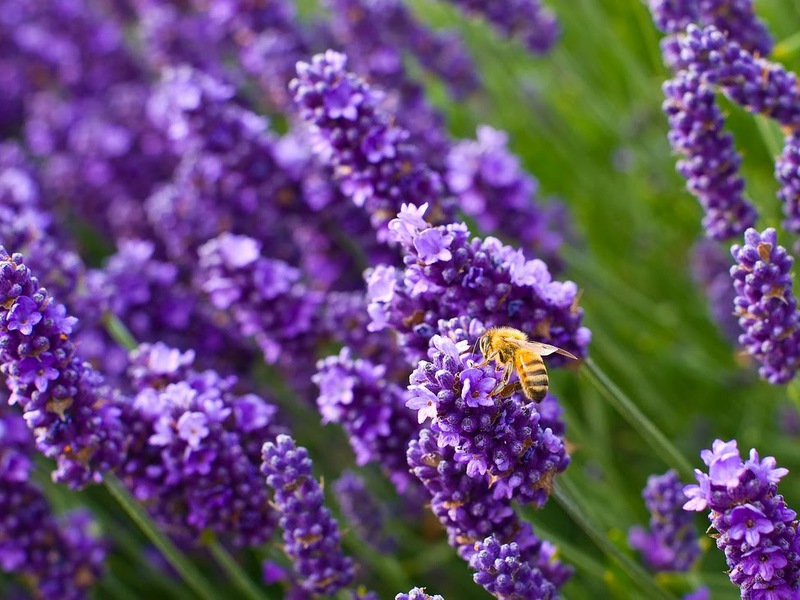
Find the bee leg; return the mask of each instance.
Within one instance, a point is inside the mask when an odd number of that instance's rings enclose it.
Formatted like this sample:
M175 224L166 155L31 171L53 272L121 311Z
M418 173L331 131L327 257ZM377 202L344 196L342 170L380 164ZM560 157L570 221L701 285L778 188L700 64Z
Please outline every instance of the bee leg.
M506 385L501 388L498 393L498 398L504 399L510 396L516 392L522 390L522 385L520 381L516 381Z
M513 366L509 364L505 365L503 376L500 383L496 386L490 395L494 396L507 387L510 379L513 368Z

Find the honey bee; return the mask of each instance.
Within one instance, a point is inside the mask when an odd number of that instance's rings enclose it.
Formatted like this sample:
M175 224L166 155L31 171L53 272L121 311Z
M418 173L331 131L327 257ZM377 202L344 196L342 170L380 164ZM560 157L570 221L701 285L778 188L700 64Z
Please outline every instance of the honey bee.
M528 340L527 335L521 331L510 327L498 327L487 329L477 341L484 360L481 366L493 361L504 367L503 379L496 390L506 392L512 371L516 371L521 389L528 399L539 402L545 397L550 383L542 357L555 353L577 360L577 357L567 351L548 344Z

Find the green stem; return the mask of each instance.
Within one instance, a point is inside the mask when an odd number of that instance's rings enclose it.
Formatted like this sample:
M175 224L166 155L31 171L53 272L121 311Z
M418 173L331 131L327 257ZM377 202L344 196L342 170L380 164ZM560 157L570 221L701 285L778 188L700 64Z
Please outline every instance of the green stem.
M652 599L675 600L675 597L656 584L651 575L641 566L623 553L589 520L587 506L579 501L580 495L570 480L563 476L557 480L553 494L560 505L575 522L609 558L613 560L630 576L632 581L645 593L644 597Z
M138 344L135 338L128 329L117 316L111 313L105 313L103 320L105 327L110 336L122 347L129 351L135 349Z
M593 577L601 581L604 581L607 568L594 557L566 541L559 535L537 523L535 523L535 529L540 538L545 539L553 543L557 548L557 554L563 556L565 561L575 566L583 573ZM532 510L528 509L526 516L532 515Z
M104 483L110 493L134 522L159 550L180 575L191 589L203 600L214 600L213 588L192 562L186 558L167 536L158 529L143 509L128 492L120 481L114 475L106 474Z
M693 476L693 470L690 463L651 420L619 389L590 357L585 362L585 368L581 371L587 373L588 378L627 421L634 427L665 463L677 469L684 480L691 480Z
M759 114L755 116L756 124L762 139L768 151L773 158L781 154L783 142L780 132L776 124L764 115Z
M222 568L230 579L239 590L241 594L237 597L253 600L266 600L267 596L254 583L244 572L226 549L217 541L217 540L213 539L205 544L216 561Z

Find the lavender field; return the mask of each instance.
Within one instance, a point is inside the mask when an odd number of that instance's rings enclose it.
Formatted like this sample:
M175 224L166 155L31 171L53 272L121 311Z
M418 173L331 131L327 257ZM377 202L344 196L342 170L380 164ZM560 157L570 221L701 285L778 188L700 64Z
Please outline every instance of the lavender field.
M800 0L0 0L0 381L0 597L4 599L288 599L387 600L800 599L800 311L793 286L800 222Z

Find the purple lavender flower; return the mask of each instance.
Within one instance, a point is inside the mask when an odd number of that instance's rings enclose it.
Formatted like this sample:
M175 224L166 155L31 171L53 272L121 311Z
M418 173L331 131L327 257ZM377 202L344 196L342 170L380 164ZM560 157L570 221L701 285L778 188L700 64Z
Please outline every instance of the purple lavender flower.
M386 225L403 203L423 199L430 202L439 220L446 220L452 211L452 204L446 197L441 179L420 161L415 149L407 143L408 132L392 123L389 115L379 108L381 94L344 68L348 59L340 53L329 51L313 58L311 63L298 63L298 77L289 85L301 116L310 126L322 159L333 168L343 193L368 212L381 240L387 237Z
M387 513L386 507L377 500L370 491L361 477L348 470L343 473L333 484L333 489L338 503L344 516L360 537L374 548L384 553L391 552L395 544L394 540L386 532Z
M267 362L275 363L287 348L301 349L304 336L310 334L321 300L320 295L306 289L300 281L300 271L282 261L261 257L261 243L251 238L225 233L203 245L199 250L200 259L198 275L199 285L208 295L215 308L221 311L230 311L243 335L254 336Z
M275 520L259 471L261 443L281 431L275 421L276 407L254 394L240 395L233 392L238 380L234 377L223 378L214 371L197 372L191 369L190 357L184 354L176 362L174 353L162 345L142 346L132 354L132 372L136 374L138 390L128 416L131 424L132 438L127 459L119 475L136 498L146 504L154 518L174 536L185 542L195 542L206 529L238 546L258 545L269 539L274 530ZM160 364L157 357L169 357L169 364Z
M737 263L730 271L737 295L735 299L735 310L740 326L744 331L739 337L739 343L761 364L759 375L772 384L786 383L793 378L800 363L800 315L797 308L797 300L792 291L792 281L791 270L793 259L782 246L778 246L776 231L770 227L760 234L753 228L746 230L744 246L734 245L730 250Z
M165 138L146 118L147 100L150 94L150 86L137 80L104 89L102 95L75 99L64 98L53 92L41 93L31 100L24 136L30 149L41 160L42 185L48 196L58 200L58 204L67 214L75 213L115 239L132 237L147 238L151 233L141 201L170 177L176 163L176 158Z
M710 592L709 587L703 586L696 590L682 596L682 600L710 600Z
M456 449L455 461L466 464L466 474L472 478L489 474L494 496L512 498L523 504L532 503L541 506L547 501L554 475L565 470L569 462L563 442L551 429L541 424L541 416L533 403L522 401L519 392L504 400L496 397L499 375L493 366L473 367L481 358L468 352L482 332L481 324L475 321L464 323L454 320L440 323L439 328L445 335L433 335L429 352L429 361L422 361L411 375L407 407L418 410L420 423L431 416L431 430L439 436L439 444L452 446Z
M396 595L394 600L445 600L441 595L437 595L431 596L425 593L425 588L420 588L416 587L411 590L407 593L400 593Z
M706 294L710 311L713 319L724 334L732 341L736 341L740 332L737 319L733 312L734 302L736 293L730 277L730 271L731 263L729 250L708 239L701 239L692 246L691 255L691 267L693 278Z
M517 157L507 149L508 137L506 133L483 125L478 127L476 140L461 141L453 146L447 158L447 169L446 178L449 188L457 198L462 211L473 218L485 231L509 237L519 244L528 257L537 256L552 265L557 259L557 253L563 237L552 228L551 215L535 201L538 184L537 180L523 170Z
M777 494L777 482L789 471L777 467L773 456L762 460L754 449L750 451L749 459L743 463L735 439L727 443L716 439L711 450L703 450L701 457L709 469L708 474L695 470L699 485L688 485L683 490L689 500L683 508L698 511L710 509L709 517L712 527L718 531L716 545L725 553L731 581L741 588L742 600L754 600L768 598L794 598L798 593L798 577L800 573L800 544L796 531L796 512L787 507L782 496Z
M792 132L787 135L784 142L784 146L781 156L776 159L775 168L775 176L781 186L777 196L783 203L783 211L786 218L781 225L788 231L795 234L800 233L800 136Z
M334 422L343 425L356 455L356 463L360 465L375 462L380 465L400 492L405 491L413 480L408 471L406 453L409 441L417 434L419 428L412 414L404 407L405 397L403 388L386 379L386 368L364 359L354 359L348 348L343 348L338 356L331 356L317 362L317 373L311 378L319 388L317 403L324 423Z
M762 114L787 127L797 127L800 122L800 92L795 74L788 71L781 65L756 56L714 26L700 27L692 25L687 28L685 35L678 37L681 66L700 77L705 85L719 86L728 98L752 113Z
M560 28L553 13L537 0L507 0L503 1L469 0L450 0L454 4L463 9L466 13L485 17L503 36L517 38L530 51L537 54L543 54L549 51L560 35Z
M96 537L94 521L84 512L69 513L57 521L42 490L31 481L33 439L22 416L7 408L0 408L0 500L4 509L0 518L0 567L3 571L21 576L36 597L57 597L72 600L81 600L87 597L90 588L102 575L106 551L105 543Z
M682 507L688 501L683 492L683 485L673 469L662 475L649 477L643 495L647 507L651 515L649 532L641 527L633 527L629 532L628 540L631 547L641 552L646 563L655 571L688 571L699 557L700 551L696 533L693 528L691 515L683 511Z
M446 320L465 315L478 319L486 326L511 326L531 334L533 338L565 349L580 357L585 356L592 332L581 326L582 310L577 305L578 288L574 283L554 281L545 263L538 259L526 260L522 252L504 245L494 238L470 240L466 224L433 227L423 219L427 206L406 205L390 225L391 237L404 249L405 270L389 267L372 269L367 275L369 310L372 321L369 328L376 331L389 327L400 333L401 345L412 363L424 358L430 338L436 333L440 318ZM561 359L554 359L550 364L558 367Z
M294 563L294 568L303 589L317 594L330 595L349 585L355 575L352 560L343 555L340 548L340 534L337 523L323 503L324 499L321 487L312 474L312 463L305 448L297 446L289 435L279 435L274 442L265 443L263 449L263 460L261 471L267 478L267 484L274 492L273 502L280 515L280 525L283 530L284 550Z
M54 300L27 268L20 254L9 255L0 246L0 370L7 378L7 384L12 391L10 403L20 405L29 427L35 432L37 448L47 456L58 461L54 479L77 487L102 479L102 472L117 468L124 452L125 436L117 400L111 390L107 389L98 373L77 358L70 335L77 319L67 315L65 307Z
M683 157L677 164L677 171L687 180L687 188L699 201L705 212L703 224L707 237L718 241L738 235L754 224L757 217L756 209L743 197L744 181L739 174L741 158L734 148L732 135L724 132L724 118L715 101L713 90L694 72L681 72L663 85L666 100L663 105L664 112L668 115L670 127L669 140L674 151Z
M474 580L497 598L504 600L512 600L518 598L539 598L547 600L557 597L558 593L555 585L544 577L541 571L537 569L523 559L518 544L513 542L509 544L501 544L493 535L475 544L475 552L470 561L470 565L475 571Z
M481 477L469 477L466 472L466 464L455 460L455 450L449 446L441 447L438 443L438 436L429 429L423 429L417 439L411 442L408 453L408 462L413 472L421 481L431 496L431 509L446 529L450 545L457 549L459 556L468 561L476 553L475 544L489 536L494 536L503 543L517 542L522 559L539 569L556 587L562 586L571 575L571 570L563 565L554 558L555 548L550 544L539 539L533 532L529 523L521 523L508 498L496 498L489 486L488 474Z
M649 0L649 6L654 20L659 30L669 34L680 34L690 25L712 25L721 31L725 32L728 38L735 41L748 51L764 56L768 55L772 52L773 41L764 23L755 16L752 0Z

